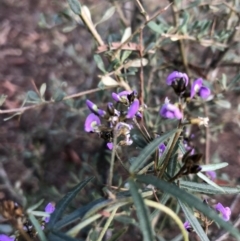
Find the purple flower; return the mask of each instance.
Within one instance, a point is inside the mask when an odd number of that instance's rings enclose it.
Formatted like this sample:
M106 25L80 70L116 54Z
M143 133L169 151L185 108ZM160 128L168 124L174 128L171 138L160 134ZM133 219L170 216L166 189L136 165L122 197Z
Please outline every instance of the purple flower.
M91 100L86 100L86 104L90 110L90 111L96 115L103 117L105 114L106 116L106 112L104 110L98 109L97 105L90 101Z
M188 232L192 232L193 229L192 228L190 223L188 222L190 221L185 221L183 225L184 225L184 227Z
M4 234L0 234L0 241L13 241L16 239L11 237L10 237Z
M214 171L206 171L207 176L213 181L216 179L216 172Z
M209 97L211 93L211 90L207 87L203 86L203 80L202 78L198 78L198 79L194 81L192 85L191 90L190 98L193 98L195 94L198 94L201 98L205 99Z
M167 85L172 85L173 83L174 82L180 79L184 79L183 80L185 84L185 86L187 86L189 81L189 79L186 73L182 73L177 71L172 72L166 79Z
M164 152L166 148L165 144L161 143L159 146L159 156L161 156Z
M129 119L133 118L138 111L139 109L139 101L138 99L134 99L134 100L130 106L128 110L126 118Z
M45 212L49 214L52 214L54 212L55 208L55 204L51 203L48 203L46 207L45 208ZM47 224L48 223L50 219L50 217L45 217L44 220Z
M222 215L223 220L228 221L229 221L231 213L231 211L229 207L224 207L221 203L217 203L219 204L215 205L215 210L220 213L221 217Z
M112 150L113 148L113 144L114 143L111 142L107 143L107 146L109 150Z
M167 97L165 100L165 102L160 111L160 115L165 118L172 119L181 119L183 116L180 110L175 105L171 104L170 103Z
M92 113L88 115L85 121L85 131L88 132L95 132L97 129L100 124L101 126L101 123L99 117Z
M131 91L123 91L117 94L113 92L112 95L112 97L115 101L120 102L124 102L124 104L127 100L127 96L131 94L133 92Z

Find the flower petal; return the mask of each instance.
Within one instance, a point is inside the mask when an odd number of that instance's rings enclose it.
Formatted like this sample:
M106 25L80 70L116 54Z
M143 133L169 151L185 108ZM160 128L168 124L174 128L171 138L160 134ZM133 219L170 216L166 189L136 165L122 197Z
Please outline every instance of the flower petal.
M229 221L231 213L231 211L229 207L224 207L221 203L217 203L219 204L215 205L216 212L217 210L221 215L223 219L223 220L228 221Z
M167 102L169 101L165 101L165 103L162 107L160 111L160 115L165 118L172 119L180 119L182 118L182 114L180 110L174 105Z
M95 131L97 126L101 125L101 123L99 117L92 113L88 115L85 121L85 131L88 132L93 132Z
M167 78L166 81L167 85L172 85L174 81L175 82L178 79L183 79L185 83L185 86L187 86L189 81L189 79L186 73L182 73L177 71L172 72Z
M0 241L13 241L16 239L11 237L10 237L4 234L0 234Z
M198 92L202 86L203 81L202 78L198 78L198 79L194 81L191 87L190 99L191 97L192 99L197 92L198 94Z
M133 103L131 104L128 110L126 118L130 119L133 118L138 111L139 109L139 101L138 99L134 99Z
M202 86L199 91L199 95L201 98L206 99L211 95L211 91L208 87Z

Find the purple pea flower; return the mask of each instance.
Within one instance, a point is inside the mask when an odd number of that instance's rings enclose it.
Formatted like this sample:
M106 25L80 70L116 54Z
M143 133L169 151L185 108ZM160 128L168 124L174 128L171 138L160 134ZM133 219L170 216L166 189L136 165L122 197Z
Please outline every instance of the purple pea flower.
M96 104L95 104L89 100L86 100L86 104L91 112L94 113L94 114L102 117L106 115L106 112L105 111L98 108Z
M216 178L216 172L214 171L206 171L207 176L211 179L210 180L214 181Z
M107 146L109 150L112 150L113 148L113 144L114 143L111 142L107 143Z
M54 212L55 208L55 204L51 203L48 203L46 207L45 208L45 212L49 214L52 214ZM48 223L50 219L50 217L45 217L44 220L47 224Z
M162 143L159 145L159 156L161 156L164 152L166 148L166 145Z
M195 94L197 94L203 99L207 99L211 94L211 90L207 87L203 86L203 80L202 78L198 78L198 79L194 81L192 85L191 90L190 98L193 98Z
M133 118L138 111L139 109L139 101L138 99L134 99L134 100L130 106L127 113L126 118L129 119Z
M13 241L16 239L11 237L10 237L4 234L0 234L0 241Z
M186 73L182 73L177 71L172 72L170 75L169 74L166 80L167 84L167 85L171 85L176 81L180 79L184 79L183 80L185 84L185 86L187 86L189 81L189 79Z
M193 229L190 223L188 222L190 221L185 221L183 225L184 225L185 230L189 231L187 232L192 232L193 230Z
M181 119L183 116L181 112L178 108L178 107L172 104L170 104L168 97L167 99L166 97L165 102L160 111L160 115L165 118L172 119Z
M223 220L228 221L229 221L231 213L231 209L228 207L224 207L221 203L217 203L219 204L215 205L215 210L220 213L220 214L223 219Z
M129 100L126 99L128 98L126 97L132 93L132 91L123 91L117 94L113 92L112 94L112 98L116 101L118 102L122 102L124 103Z
M96 132L97 129L100 124L101 126L101 124L100 120L98 116L92 113L88 115L85 121L85 131L88 132Z

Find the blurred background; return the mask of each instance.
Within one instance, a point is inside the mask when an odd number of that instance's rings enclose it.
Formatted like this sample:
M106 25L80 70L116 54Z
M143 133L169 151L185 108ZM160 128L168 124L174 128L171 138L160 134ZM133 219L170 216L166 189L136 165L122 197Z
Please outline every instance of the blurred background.
M61 101L65 97L98 87L100 72L93 57L97 47L93 38L85 26L70 10L65 0L0 0L0 100L6 99L0 108L5 111L20 108L27 98L28 102L25 106L38 103L39 98L36 94L44 83L46 84L45 100L55 99L56 103L44 104L21 113L12 111L0 115L0 198L12 198L27 206L32 205L43 198L47 201L56 201L74 185L85 177L95 175L100 182L94 182L84 191L86 195L80 197L82 204L101 196L101 181L107 173L109 154L101 138L84 133L84 122L88 111L85 105L86 98L91 99L102 107L111 99L111 91L104 90ZM238 1L226 1L226 4L219 4L214 1L185 1L177 2L180 19L175 19L172 7L165 11L154 21L157 27L153 24L144 29L144 45L153 51L146 54L150 64L144 69L146 92L146 103L155 115L164 99L171 91L164 83L167 75L174 70L187 71L192 80L200 76L210 83L215 95L221 94L217 106L207 108L203 111L210 119L206 148L206 136L201 129L196 129L193 142L201 152L207 154L208 162L228 162L230 165L217 173L219 184L234 185L239 184L240 172L240 98L238 84L240 69L240 29L239 18L240 6ZM119 42L126 26L131 26L133 31L145 21L134 1L81 0L90 10L93 22L97 23L108 9L115 5L115 11L111 18L97 25L97 30L105 43ZM161 35L162 31L171 35L170 28L175 26L175 21L182 23L181 31L189 37L183 41L187 65L182 58L180 43L172 37ZM142 4L150 16L160 9L168 5L169 1L142 0ZM139 90L139 72L134 76L129 77L130 87ZM229 82L235 78L236 82L235 88L228 92L220 83ZM236 197L218 197L218 201L224 198L226 206L231 204ZM233 219L237 217L240 206L234 206ZM102 54L105 64L107 61Z

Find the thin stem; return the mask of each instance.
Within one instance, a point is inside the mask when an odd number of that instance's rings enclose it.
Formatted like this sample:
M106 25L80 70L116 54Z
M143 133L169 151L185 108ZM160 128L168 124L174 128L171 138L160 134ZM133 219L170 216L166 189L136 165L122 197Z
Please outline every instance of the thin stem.
M149 19L149 17L147 13L139 0L136 0L136 2L141 14L145 17L146 21L150 20Z
M182 59L184 67L188 75L190 74L189 68L188 66L188 62L187 58L186 49L184 45L183 39L179 39L178 42L179 49ZM179 24L179 18L177 8L175 2L176 1L172 1L175 3L172 6L174 22L176 27L176 30L179 25L178 22Z
M135 124L143 136L146 141L148 142L150 140L148 138L142 130L140 125L139 124L136 120L135 117L133 120Z
M117 144L117 137L114 130L114 139L112 152L110 166L109 172L108 185L109 187L112 186L113 173L114 169L114 164L116 152Z
M38 104L24 107L9 109L11 110L1 110L0 108L0 114L6 114L10 113L19 112L22 114L25 111L31 109L47 104L54 103L53 99L52 101L47 101L39 103ZM104 88L97 88L85 91L83 91L79 93L67 96L62 99L64 100L70 99L82 96L93 93L106 89L115 88L113 87L106 87Z
M205 164L209 164L210 148L210 137L209 128L210 127L206 126L205 135ZM208 114L208 108L206 104L204 104L204 109L205 115L207 118Z
M122 161L119 155L118 154L117 150L116 152L116 156L118 159L120 163L127 173L130 174L128 170Z
M87 27L90 32L96 41L97 41L98 45L104 45L104 43L101 37L98 33L92 22L88 17L86 13L83 11L81 11L81 14L79 14L80 17L84 23Z
M113 220L116 213L119 207L117 207L114 209L113 210L110 216L106 222L97 240L97 241L101 241L103 238L112 221Z

